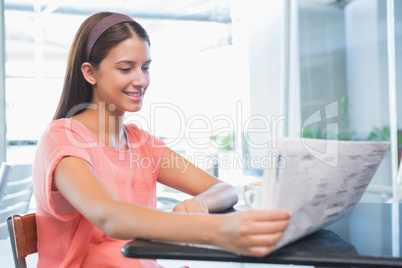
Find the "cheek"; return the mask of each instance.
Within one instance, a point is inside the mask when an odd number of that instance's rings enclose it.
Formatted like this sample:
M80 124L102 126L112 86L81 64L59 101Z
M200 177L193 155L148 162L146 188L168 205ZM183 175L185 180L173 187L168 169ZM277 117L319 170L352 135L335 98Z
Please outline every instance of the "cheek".
M120 89L125 88L129 85L131 81L127 79L122 79L122 77L116 76L114 77L110 77L108 84L110 88L115 88L116 90Z

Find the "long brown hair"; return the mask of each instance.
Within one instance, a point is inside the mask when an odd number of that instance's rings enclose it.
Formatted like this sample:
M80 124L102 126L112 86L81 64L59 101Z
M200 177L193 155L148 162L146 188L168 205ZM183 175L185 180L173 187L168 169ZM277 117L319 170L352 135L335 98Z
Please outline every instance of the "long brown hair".
M53 120L62 118L71 117L80 113L85 110L91 101L92 97L92 85L85 80L81 71L81 65L86 61L86 48L88 37L92 28L102 19L112 14L111 12L100 12L91 16L84 21L78 30L75 36L69 52L63 89L57 109L53 118ZM135 21L129 21L116 24L107 29L99 38L94 45L88 61L96 70L102 61L107 55L109 51L121 42L135 35L143 39L150 45L149 36L143 27Z

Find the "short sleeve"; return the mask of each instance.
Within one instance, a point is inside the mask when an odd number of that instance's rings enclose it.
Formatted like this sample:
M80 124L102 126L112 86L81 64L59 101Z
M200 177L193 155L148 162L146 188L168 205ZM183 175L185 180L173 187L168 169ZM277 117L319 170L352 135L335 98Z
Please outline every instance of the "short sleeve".
M35 191L40 191L40 194L35 194L36 199L42 199L36 201L46 210L60 220L66 221L77 216L78 214L71 204L57 191L52 191L53 172L63 157L71 156L80 158L86 161L93 167L93 157L91 146L93 146L93 139L87 134L87 130L77 122L67 119L52 121L42 136L38 144L34 166L34 183Z

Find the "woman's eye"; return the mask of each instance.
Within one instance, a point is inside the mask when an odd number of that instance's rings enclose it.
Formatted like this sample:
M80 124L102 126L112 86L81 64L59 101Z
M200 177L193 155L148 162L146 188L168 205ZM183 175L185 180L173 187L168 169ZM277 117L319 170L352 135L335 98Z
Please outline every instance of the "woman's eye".
M130 68L121 68L119 69L123 72L128 72L132 69Z
M144 71L147 71L151 68L148 66L146 66L142 68Z

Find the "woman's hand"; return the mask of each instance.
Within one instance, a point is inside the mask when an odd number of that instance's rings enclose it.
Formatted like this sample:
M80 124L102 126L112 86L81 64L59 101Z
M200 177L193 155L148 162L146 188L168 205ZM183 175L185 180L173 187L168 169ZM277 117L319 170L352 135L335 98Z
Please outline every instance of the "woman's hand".
M284 231L288 225L290 216L290 212L279 210L249 210L228 215L221 226L216 245L242 254L262 257L272 252L275 248L275 244L279 241L282 236Z
M165 147L164 153L162 159L158 182L194 197L196 200L191 199L180 204L176 211L185 212L218 212L223 211L235 205L238 201L238 197L236 189L231 185L222 181L208 173L167 147ZM204 205L198 204L197 199L208 207L207 211L203 208ZM192 207L199 207L194 211ZM202 209L200 211L200 205Z
M172 211L174 212L193 213L197 213L208 214L209 212L208 208L205 202L196 198L190 198L192 199L187 199L178 204Z

